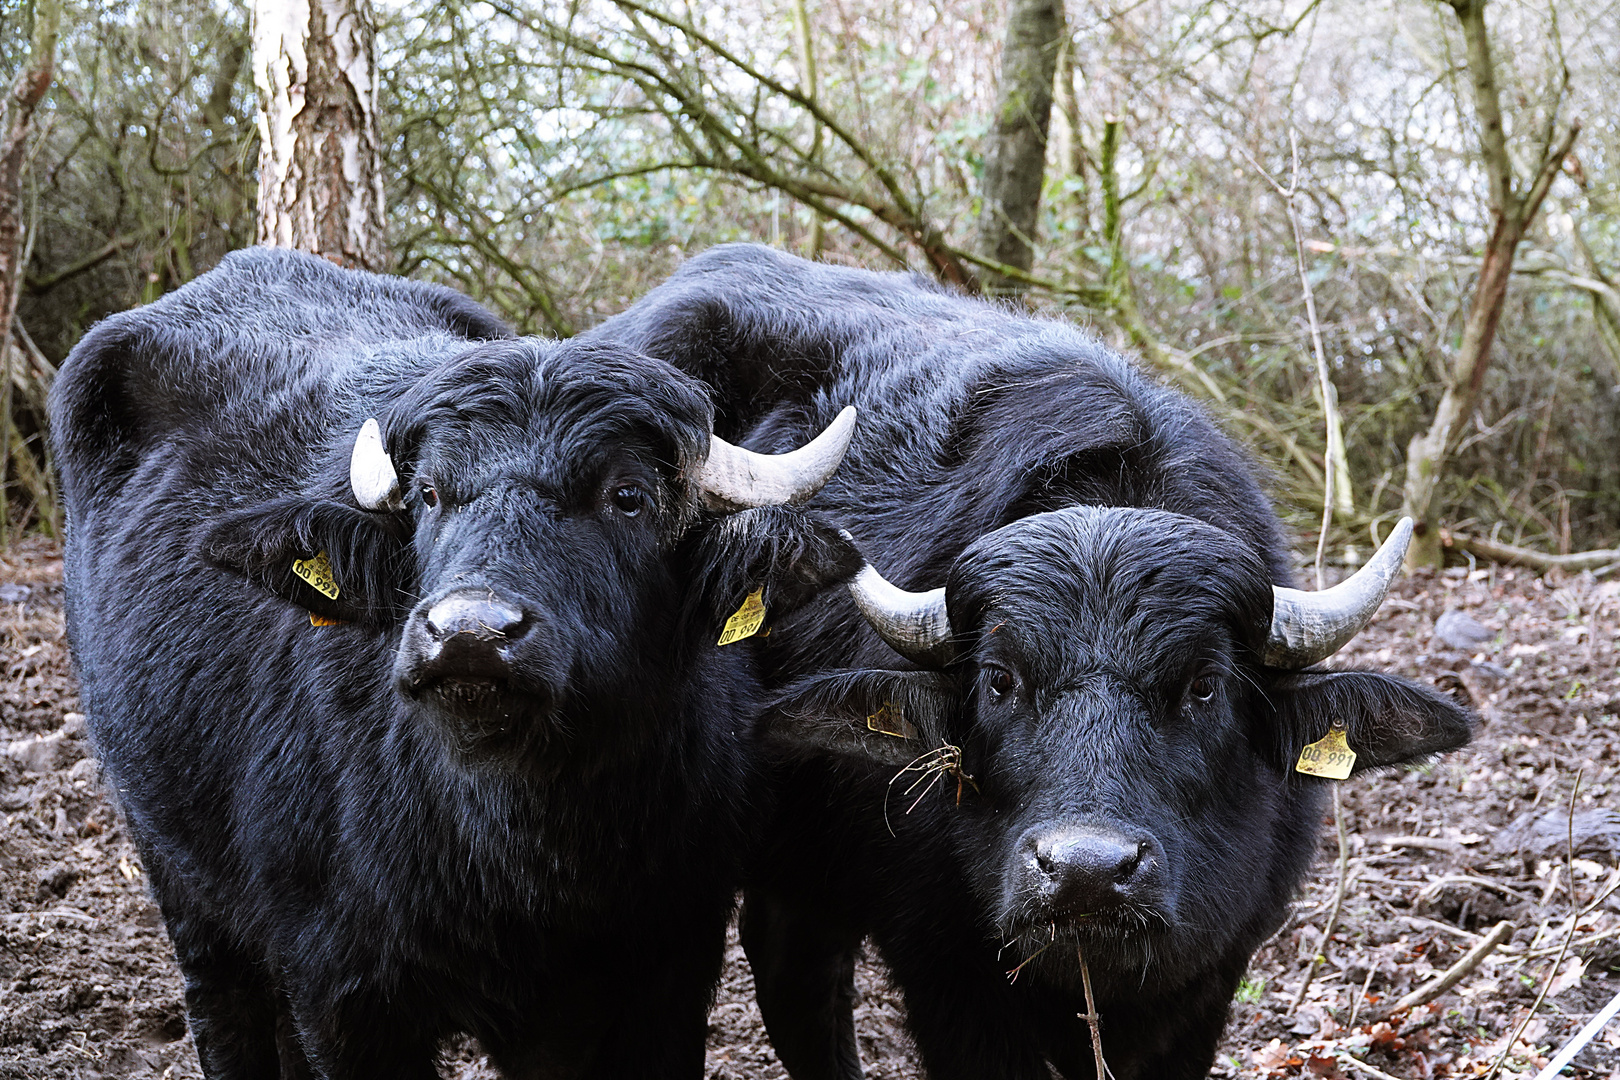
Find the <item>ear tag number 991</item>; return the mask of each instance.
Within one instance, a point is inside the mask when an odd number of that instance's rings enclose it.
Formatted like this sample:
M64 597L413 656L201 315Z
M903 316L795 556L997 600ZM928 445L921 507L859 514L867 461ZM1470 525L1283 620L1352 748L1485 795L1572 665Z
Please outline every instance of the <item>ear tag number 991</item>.
M338 599L339 589L334 578L332 568L326 553L322 551L311 559L293 561L292 568L294 573L318 592L330 599Z
M748 595L739 609L728 619L718 640L718 646L724 646L745 639L757 633L764 621L766 610L762 600L762 587L755 590Z
M1344 728L1335 725L1323 738L1304 747L1296 764L1296 772L1338 780L1347 779L1351 774L1357 755L1348 745Z

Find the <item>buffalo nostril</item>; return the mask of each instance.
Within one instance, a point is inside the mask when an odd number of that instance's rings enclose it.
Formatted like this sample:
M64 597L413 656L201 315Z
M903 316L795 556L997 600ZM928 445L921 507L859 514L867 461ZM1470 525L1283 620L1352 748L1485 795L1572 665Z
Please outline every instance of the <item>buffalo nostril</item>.
M442 642L459 635L469 635L478 641L490 641L518 636L525 621L523 611L486 593L454 593L436 602L428 612L424 620L429 633L437 640Z
M1129 853L1121 859L1115 869L1115 879L1119 882L1123 882L1129 879L1136 871L1148 849L1149 845L1145 841L1138 844L1135 850Z

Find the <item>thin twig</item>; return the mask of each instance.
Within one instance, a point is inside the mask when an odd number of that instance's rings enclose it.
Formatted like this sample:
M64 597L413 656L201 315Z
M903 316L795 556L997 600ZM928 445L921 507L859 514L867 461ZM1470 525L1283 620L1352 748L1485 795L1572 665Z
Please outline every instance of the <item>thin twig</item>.
M1291 173L1289 184L1285 187L1244 150L1252 165L1274 189L1283 201L1291 227L1295 246L1297 270L1305 303L1324 416L1325 436L1323 513L1314 563L1316 587L1320 592L1325 586L1323 566L1327 541L1335 508L1349 514L1354 509L1349 487L1349 478L1341 418L1337 406L1337 394L1326 359L1314 298L1305 260L1305 247L1296 204L1299 187L1299 163L1297 131L1290 129Z
M1484 1080L1494 1080L1526 1028L1543 1003L1573 939L1578 921L1579 903L1571 888L1572 909L1577 913L1570 918L1570 928L1556 958L1544 973L1541 990L1532 1006L1509 1039ZM1583 772L1578 770L1571 795L1567 826L1567 857L1572 878L1574 853L1573 822Z
M895 835L888 814L888 799L894 785L909 773L918 773L917 777L903 793L908 796L926 782L922 792L905 812L908 816L944 776L951 776L957 780L957 803L960 804L963 783L978 791L978 787L971 775L961 769L961 749L955 745L945 744L918 756L892 777L886 790L883 808L885 824L891 835Z
M1314 952L1295 999L1290 1009L1290 1013L1298 1009L1304 998L1336 928L1348 883L1348 842L1344 823L1339 785L1335 784L1333 788L1333 808L1339 846L1338 877L1333 903L1325 926L1320 949Z
M1346 1030L1354 1030L1360 1007L1366 1000L1371 980L1376 972L1376 968L1369 966L1369 970L1358 995L1353 1002L1349 1022L1346 1026Z
M1053 943L1049 943L1027 957L1006 973L1010 985L1015 982L1022 969L1039 957L1052 947Z
M1100 1018L1095 1003L1089 971L1082 950L1077 948L1077 958L1080 965L1087 1012L1082 1017L1088 1024L1095 1061L1095 1071L1097 1080L1106 1080L1110 1075L1104 1059L1100 1031Z
M1512 922L1503 921L1498 923L1484 939L1441 975L1411 992L1396 1003L1389 1012L1396 1013L1411 1009L1428 1003L1449 989L1480 965L1493 951L1510 937L1516 928Z

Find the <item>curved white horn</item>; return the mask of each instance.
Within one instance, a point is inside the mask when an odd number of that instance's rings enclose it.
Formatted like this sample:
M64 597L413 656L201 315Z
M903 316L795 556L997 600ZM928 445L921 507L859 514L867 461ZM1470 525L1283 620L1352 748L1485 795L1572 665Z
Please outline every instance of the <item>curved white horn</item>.
M954 658L944 587L921 593L914 593L898 588L886 580L869 563L849 582L848 589L860 613L884 641L903 656L924 667L943 668Z
M357 501L362 508L375 511L397 510L403 505L400 493L398 475L382 442L379 424L375 418L368 418L360 430L351 453L350 474L351 487Z
M812 441L794 451L776 455L759 454L733 445L711 434L708 457L694 472L693 479L711 510L733 511L773 505L797 504L809 499L830 479L843 457L854 431L856 408L847 406L829 426Z
M1286 669L1300 669L1321 661L1349 642L1373 618L1400 569L1413 532L1412 518L1402 518L1377 552L1352 577L1329 589L1314 593L1274 586L1274 611L1263 660L1266 665Z

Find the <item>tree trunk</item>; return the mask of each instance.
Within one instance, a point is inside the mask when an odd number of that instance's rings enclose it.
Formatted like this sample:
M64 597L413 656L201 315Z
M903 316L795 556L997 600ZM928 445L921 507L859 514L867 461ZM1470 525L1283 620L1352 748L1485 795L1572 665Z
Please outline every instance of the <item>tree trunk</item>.
M818 78L806 0L794 0L793 7L796 40L799 56L801 89L806 99L814 104L818 94ZM805 257L812 259L820 258L824 242L824 226L820 213L812 209L811 224L805 243ZM823 138L821 123L812 116L812 142L807 157L807 163L812 170L820 170Z
M0 351L9 351L12 324L24 276L23 177L33 115L53 80L55 47L61 11L60 0L36 0L34 30L28 62L19 74L0 112Z
M253 72L259 95L260 156L257 239L260 243L311 251L347 267L381 271L388 265L377 107L379 80L374 54L375 22L368 0L254 0Z
M28 257L23 209L23 181L34 113L45 96L54 76L54 55L61 12L61 0L36 0L30 54L0 110L0 546L9 547L11 516L9 494L14 452L23 456L15 458L21 483L42 513L50 496L49 485L18 431L15 416L14 386L43 393L43 386L30 381L26 362L14 340L17 330L14 324Z
M1579 133L1579 123L1574 123L1558 146L1551 146L1552 126L1542 147L1541 163L1526 193L1518 194L1505 139L1498 93L1484 17L1485 0L1451 0L1464 34L1481 144L1481 154L1490 188L1494 228L1485 252L1474 298L1438 409L1428 430L1413 437L1409 446L1402 512L1415 520L1414 540L1407 556L1407 567L1440 566L1443 556L1435 494L1449 458L1480 395L1518 244L1536 215L1552 181Z
M1613 275L1606 274L1598 264L1586 241L1579 224L1571 220L1572 239L1578 255L1583 274L1592 284L1581 284L1592 296L1597 327L1614 364L1616 373L1620 376L1620 286Z
M995 119L986 144L983 202L979 218L978 252L982 258L1025 271L1030 268L1044 173L1047 141L1057 60L1066 26L1061 0L1014 0L1009 13ZM1022 283L988 270L982 279L988 292L1003 293L1022 291Z

